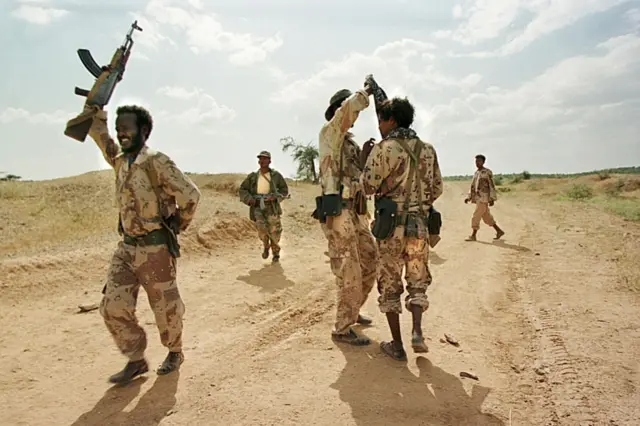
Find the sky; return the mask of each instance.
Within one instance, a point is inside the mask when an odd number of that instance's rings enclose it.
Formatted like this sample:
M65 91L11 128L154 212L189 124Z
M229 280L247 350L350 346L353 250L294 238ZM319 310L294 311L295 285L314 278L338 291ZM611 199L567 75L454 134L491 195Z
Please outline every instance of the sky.
M482 153L493 172L568 173L640 164L640 1L604 0L321 0L0 0L0 40L4 51L0 72L0 171L36 180L57 178L108 168L90 137L83 144L63 135L65 122L80 113L85 99L74 94L74 86L89 89L94 80L77 58L77 48L89 48L98 64L107 64L135 19L144 31L134 33L133 54L108 106L110 130L114 129L115 108L125 103L146 106L154 116L154 128L148 145L169 155L183 171L198 173L248 173L257 168L257 153L267 149L273 154L273 167L292 178L296 169L289 154L281 152L280 138L290 136L302 143L316 143L330 96L340 88L361 89L366 75L371 73L390 96L406 96L417 108L413 128L437 149L443 175L472 174L475 154ZM360 114L353 131L359 142L379 136L373 103Z

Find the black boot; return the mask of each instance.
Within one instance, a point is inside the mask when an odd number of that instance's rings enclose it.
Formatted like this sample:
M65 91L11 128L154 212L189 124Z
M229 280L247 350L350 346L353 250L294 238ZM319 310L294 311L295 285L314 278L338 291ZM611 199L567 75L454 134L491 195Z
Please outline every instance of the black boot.
M109 382L114 384L123 385L128 383L132 380L138 376L148 372L148 365L147 361L143 359L138 361L131 361L127 363L123 370L109 377Z
M177 370L184 361L184 356L182 352L169 352L167 356L160 367L158 368L157 373L159 375L165 375Z

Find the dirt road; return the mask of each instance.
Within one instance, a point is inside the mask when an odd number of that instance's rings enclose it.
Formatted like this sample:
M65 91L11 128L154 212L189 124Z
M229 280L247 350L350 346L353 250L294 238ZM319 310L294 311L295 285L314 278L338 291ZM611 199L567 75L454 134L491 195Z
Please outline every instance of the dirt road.
M65 250L8 257L0 262L0 320L4 326L0 339L0 425L360 425L637 425L640 418L640 305L637 298L617 288L620 276L614 249L639 241L640 227L609 218L595 226L594 213L585 209L542 208L526 199L503 197L494 213L507 233L502 243L492 243L489 228L482 228L477 244L465 242L472 208L461 203L467 184L452 183L438 203L444 219L443 240L430 256L434 282L429 291L431 306L424 320L430 351L425 357L410 353L406 365L382 356L377 342L390 338L384 318L377 309L375 288L364 309L376 322L365 331L374 341L366 348L337 347L330 338L335 302L334 284L327 261L325 239L308 215L314 189L296 186L285 210L282 264L273 266L259 257L260 250L243 207L230 195L206 190L195 230L186 236L185 253L179 264L179 280L187 308L185 328L186 361L180 372L160 379L153 373L123 389L109 389L105 379L123 366L124 360L117 352L97 311L77 314L77 304L98 302L106 267L116 236L111 232ZM144 292L140 294L138 314L149 335L149 361L157 366L164 356ZM461 342L458 347L442 341L446 332ZM403 314L403 330L409 342L409 315ZM462 371L476 374L479 380L459 377Z

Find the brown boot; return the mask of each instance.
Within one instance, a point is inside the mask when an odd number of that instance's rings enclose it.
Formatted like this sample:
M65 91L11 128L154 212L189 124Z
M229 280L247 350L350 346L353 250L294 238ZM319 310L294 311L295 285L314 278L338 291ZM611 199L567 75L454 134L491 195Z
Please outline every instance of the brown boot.
M138 376L148 372L148 365L147 361L143 359L138 361L131 361L127 363L123 370L109 377L109 382L114 384L123 385L128 383Z
M165 375L177 370L184 361L184 356L182 352L169 352L167 356L157 371L157 375Z

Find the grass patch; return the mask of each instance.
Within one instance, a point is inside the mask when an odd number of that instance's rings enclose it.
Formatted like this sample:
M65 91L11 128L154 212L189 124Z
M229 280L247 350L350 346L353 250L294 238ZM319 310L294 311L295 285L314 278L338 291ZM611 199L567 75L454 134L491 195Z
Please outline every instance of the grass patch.
M579 184L574 184L570 187L562 194L564 198L575 201L582 201L590 199L594 196L594 192L592 188L586 184L578 183Z
M539 191L543 189L544 187L545 186L541 183L543 182L536 181L532 181L527 185L527 189L530 191Z
M608 197L595 200L596 204L600 205L604 210L630 221L640 222L640 200L635 198L616 198Z
M511 180L512 185L513 184L517 184L523 182L524 179L523 179L522 175L514 175Z

